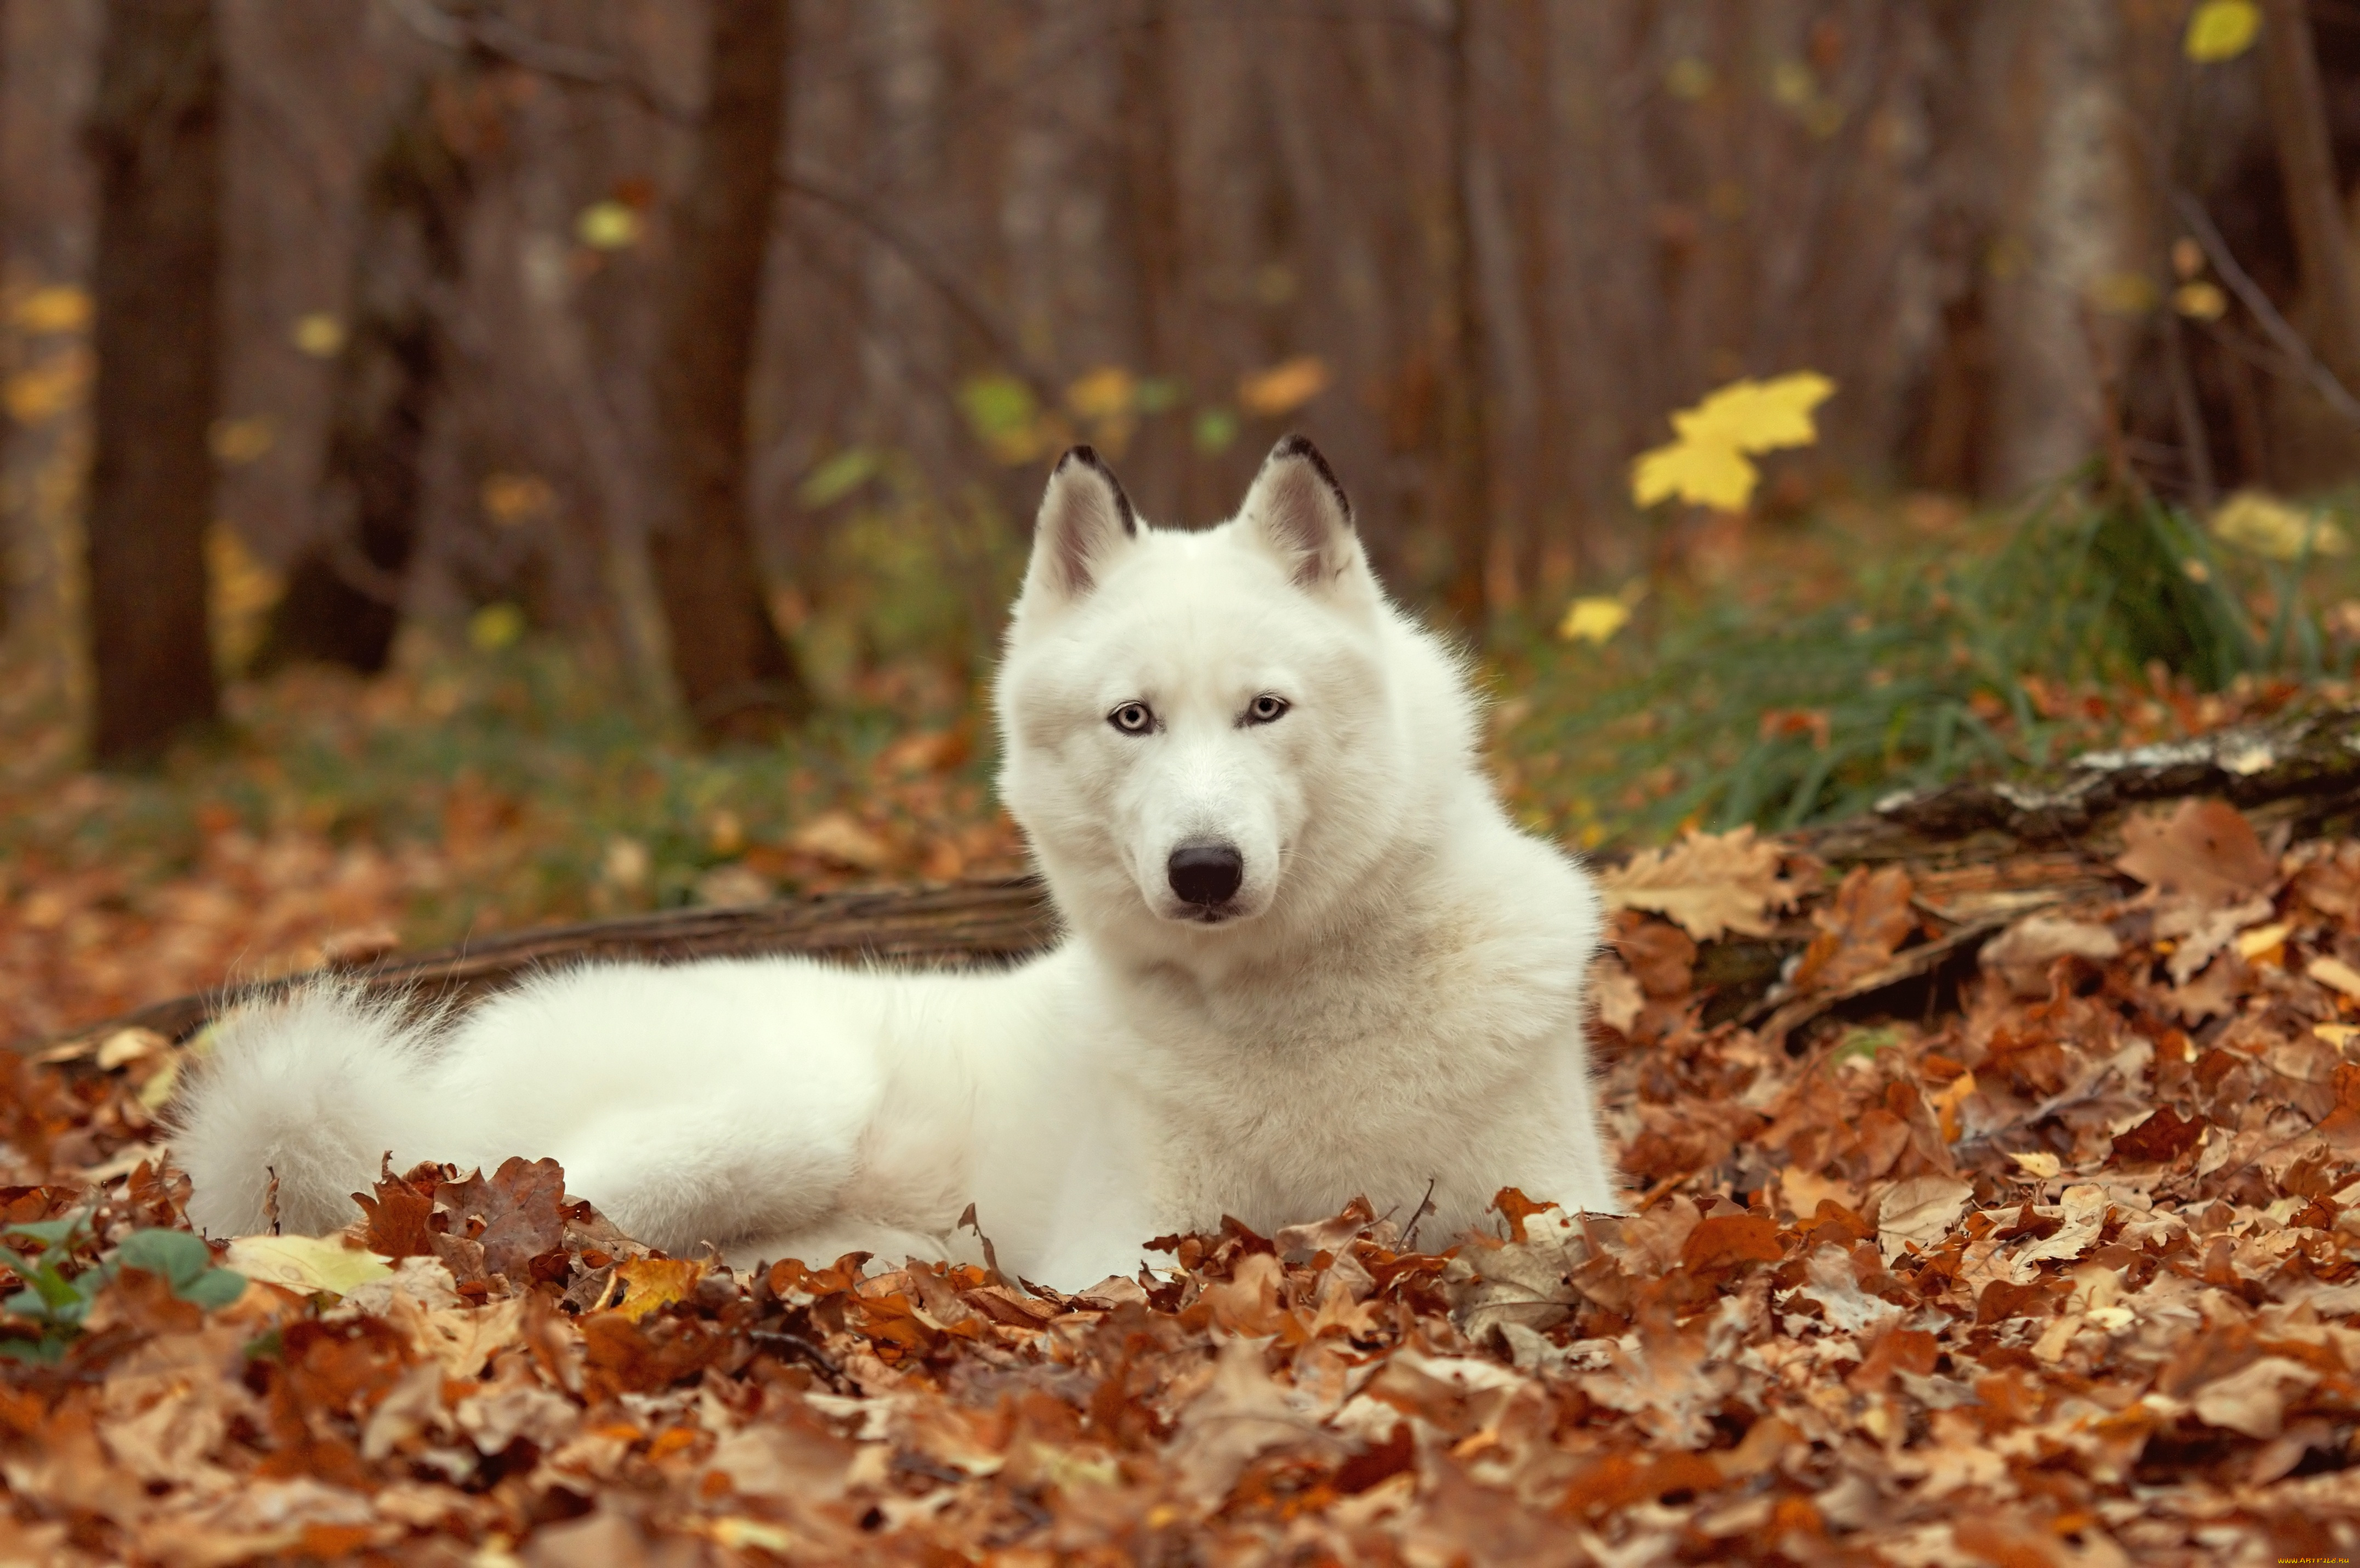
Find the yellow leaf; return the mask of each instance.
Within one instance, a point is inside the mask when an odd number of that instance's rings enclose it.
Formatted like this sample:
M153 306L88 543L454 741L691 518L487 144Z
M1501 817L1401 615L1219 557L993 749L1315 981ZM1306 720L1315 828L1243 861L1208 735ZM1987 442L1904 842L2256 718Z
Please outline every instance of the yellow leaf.
M1612 638L1631 619L1631 610L1621 599L1610 596L1588 596L1573 600L1557 627L1558 636L1565 640L1581 640L1601 646Z
M521 608L511 603L503 602L483 606L473 615L468 625L469 642L481 652L495 652L511 646L521 638L527 627L526 617Z
M1742 378L1710 394L1691 409L1672 416L1675 429L1684 441L1718 443L1746 453L1811 444L1817 439L1812 411L1836 390L1833 381L1816 372L1801 371L1764 381Z
M2273 561L2292 561L2305 555L2340 555L2348 551L2348 541L2342 529L2332 521L2261 492L2248 489L2237 492L2217 508L2211 518L2211 530L2224 542Z
M87 328L93 313L92 297L82 289L70 285L53 285L35 289L17 303L14 314L16 324L26 332L37 334L77 332Z
M213 456L224 465L238 466L258 460L274 446L279 426L274 416L265 413L240 418L215 419L209 429L208 441Z
M1698 102L1710 93L1716 82L1716 72L1709 62L1692 56L1685 56L1674 60L1666 70L1664 80L1666 88L1676 97L1688 102Z
M2191 13L2183 38L2183 51L2187 59L2196 63L2215 63L2234 59L2251 48L2263 20L2256 0L2205 0Z
M1111 419L1130 413L1135 406L1138 380L1129 369L1111 365L1098 367L1074 381L1065 391L1067 405L1076 417L1089 420Z
M1635 503L1645 507L1677 495L1682 499L1729 512L1742 509L1750 498L1759 475L1754 464L1734 447L1719 441L1699 441L1683 439L1642 453L1633 465L1633 487Z
M78 347L58 354L6 378L4 397L9 415L19 424L38 424L59 417L78 407L88 386L92 362L86 348Z
M1238 403L1249 413L1263 418L1284 415L1309 402L1326 389L1332 377L1323 360L1315 354L1295 356L1276 365L1241 378L1238 387Z
M2208 281L2200 280L2181 285L2171 296L2173 309L2181 316L2199 321L2218 320L2227 310L2226 297L2219 287Z
M2037 1151L2033 1152L2011 1152L2009 1157L2026 1173L2037 1178L2047 1179L2058 1176L2061 1169L2060 1158L2052 1152Z
M792 1532L780 1526L744 1517L731 1516L715 1519L708 1530L716 1542L732 1550L756 1547L785 1560L798 1543Z
M2091 302L2108 314L2127 317L2142 316L2153 310L2158 301L2159 291L2155 282L2144 274L2134 271L2120 270L2106 273L2092 281L2088 290Z
M585 245L600 250L618 250L630 247L640 240L643 225L639 213L628 203L610 199L590 204L578 213L575 225L576 236Z
M2341 960L2332 956L2322 955L2312 960L2304 971L2310 978L2352 997L2360 998L2360 971Z
M283 588L282 577L253 554L237 530L225 522L216 521L207 531L204 543L207 573L209 615L218 661L230 670L242 668L258 647L265 630L268 614L278 602Z
M500 473L490 474L482 483L478 495L485 511L497 527L513 528L547 514L554 506L555 494L549 482L535 474Z
M294 325L290 337L295 347L308 356L321 359L333 358L340 352L345 338L345 326L336 315L326 312L312 312L300 317Z
M694 1261L650 1258L628 1259L617 1265L617 1276L625 1281L625 1294L614 1310L635 1321L665 1305L688 1299L704 1274L704 1265Z
M2234 944L2240 955L2250 961L2258 960L2273 950L2281 947L2293 928L2290 922L2278 921L2258 926L2238 934Z
M370 1280L391 1276L390 1260L370 1252L345 1247L340 1238L291 1236L257 1236L234 1239L223 1266L250 1279L304 1292L323 1291L340 1296Z

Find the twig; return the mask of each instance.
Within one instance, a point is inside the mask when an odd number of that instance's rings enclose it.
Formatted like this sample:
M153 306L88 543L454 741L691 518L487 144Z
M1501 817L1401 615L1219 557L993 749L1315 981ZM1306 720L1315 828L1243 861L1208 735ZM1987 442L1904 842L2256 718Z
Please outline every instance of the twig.
M842 1367L821 1347L803 1336L783 1331L757 1329L749 1332L748 1337L758 1344L782 1347L825 1374L840 1390L850 1388L851 1384Z
M424 38L445 48L466 49L531 72L583 85L619 91L654 116L676 126L693 126L702 120L701 111L674 102L640 77L602 53L551 43L493 14L459 16L431 0L392 0L398 14ZM955 273L938 265L928 247L861 199L806 172L781 168L775 176L783 191L821 205L861 228L890 250L1004 361L1042 401L1054 404L1060 396L1054 379L1033 363L1013 333Z
M1436 1211L1431 1199L1438 1179L1431 1178L1418 1208L1415 1212L1404 1237L1402 1251L1405 1253L1414 1251L1417 1230L1424 1217Z
M277 1236L282 1233L279 1202L279 1181L274 1165L266 1165L268 1182L264 1203L265 1215L268 1221L270 1236Z
M2256 320L2276 346L2301 370L2304 377L2337 412L2360 426L2360 403L2314 352L2235 258L2200 201L2185 190L2173 184L2168 188L2173 207L2223 280Z

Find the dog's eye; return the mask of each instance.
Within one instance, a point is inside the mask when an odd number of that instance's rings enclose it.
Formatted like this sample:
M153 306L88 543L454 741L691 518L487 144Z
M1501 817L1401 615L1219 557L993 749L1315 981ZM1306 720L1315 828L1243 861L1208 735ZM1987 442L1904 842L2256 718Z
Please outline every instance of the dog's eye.
M1288 712L1290 705L1285 699L1266 693L1254 698L1247 711L1246 719L1249 724L1267 724L1274 721Z
M1122 733L1129 735L1145 735L1153 729L1154 717L1151 709L1143 702L1132 702L1118 706L1109 716L1109 723Z

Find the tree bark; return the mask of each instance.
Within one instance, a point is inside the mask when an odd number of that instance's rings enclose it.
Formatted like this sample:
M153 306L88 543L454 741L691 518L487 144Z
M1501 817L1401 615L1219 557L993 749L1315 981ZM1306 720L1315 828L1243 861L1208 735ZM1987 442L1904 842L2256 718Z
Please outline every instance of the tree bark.
M1486 336L1474 234L1476 125L1471 0L1453 0L1445 33L1448 156L1442 352L1437 357L1442 366L1437 520L1450 550L1443 594L1445 611L1461 631L1480 640L1488 627L1489 613L1485 583L1493 496L1484 356Z
M2036 106L2025 119L2018 169L2001 175L2006 194L1983 321L1991 335L1992 387L1990 446L1981 465L1985 493L2012 496L2062 476L2098 451L2103 424L2097 344L2120 360L2124 329L2118 317L2093 321L2093 295L2106 275L2125 269L2145 248L2130 242L2135 215L2121 137L2123 23L2114 0L2056 0L2033 6L1987 6L1977 10L1978 24L2013 33L2017 54L2013 89Z
M347 336L334 367L325 467L320 489L322 536L296 561L255 662L261 670L303 660L339 664L368 675L385 669L399 623L401 590L419 538L427 430L451 354L443 312L464 282L465 229L473 182L467 160L443 134L432 82L421 84L394 119L364 179L359 228L354 254Z
M2360 390L2360 276L2355 275L2339 182L2333 162L2325 99L2304 0L2263 0L2265 21L2262 40L2264 85L2305 296L2309 300L2320 358L2348 388Z
M651 543L651 561L671 636L672 669L683 701L701 733L710 739L767 740L810 711L810 697L795 659L770 619L753 545L746 483L748 388L759 332L764 259L773 207L773 172L786 122L791 18L788 0L715 0L709 50L709 89L688 181L672 214L673 256L663 299L663 334L653 386L665 485Z
M89 142L96 174L93 447L86 528L90 641L94 680L93 757L104 766L151 760L176 733L216 715L216 686L207 626L204 534L211 518L214 473L207 441L219 383L218 272L222 198L221 66L210 0L107 0Z

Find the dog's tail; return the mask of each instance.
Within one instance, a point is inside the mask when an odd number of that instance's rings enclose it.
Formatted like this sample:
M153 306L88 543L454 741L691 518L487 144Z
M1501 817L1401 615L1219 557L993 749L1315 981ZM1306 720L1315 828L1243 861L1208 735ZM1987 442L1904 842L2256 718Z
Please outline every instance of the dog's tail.
M198 1229L217 1236L251 1235L268 1229L273 1214L286 1233L314 1235L330 1233L360 1217L351 1194L370 1191L387 1152L414 1154L429 1141L434 1107L429 1075L437 1020L415 1017L399 999L367 999L353 987L329 982L308 986L279 1001L242 1009L225 1018L168 1117L176 1161L192 1179L188 1214Z

